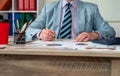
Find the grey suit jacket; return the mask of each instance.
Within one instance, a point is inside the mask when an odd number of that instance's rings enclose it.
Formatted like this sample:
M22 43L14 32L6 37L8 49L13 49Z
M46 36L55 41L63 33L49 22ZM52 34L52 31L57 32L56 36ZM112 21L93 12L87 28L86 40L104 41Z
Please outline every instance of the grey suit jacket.
M97 5L90 3L79 1L78 0L77 13L78 13L77 18L78 19L77 26L78 34L82 33L83 32L90 32L95 31L100 33L103 38L107 39L115 36L115 32L113 28L102 18L99 12ZM60 1L50 3L44 6L41 13L36 19L35 21L31 23L31 25L27 28L26 33L26 40L29 41L33 40L34 37L37 33L43 31L41 30L46 28L46 27L54 31L55 31L56 37L57 39L59 32L60 27L60 22L62 15L61 16L62 12L62 0L58 0Z

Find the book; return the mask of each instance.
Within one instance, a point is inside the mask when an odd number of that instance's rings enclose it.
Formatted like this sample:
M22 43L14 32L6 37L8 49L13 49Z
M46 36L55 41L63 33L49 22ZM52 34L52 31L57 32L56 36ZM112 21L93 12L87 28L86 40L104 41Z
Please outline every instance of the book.
M36 0L29 0L30 2L30 9L31 11L35 11L36 9Z
M24 9L25 11L29 10L30 4L29 6L30 2L29 0L24 0Z
M24 10L24 0L18 0L18 8L19 12L20 10Z

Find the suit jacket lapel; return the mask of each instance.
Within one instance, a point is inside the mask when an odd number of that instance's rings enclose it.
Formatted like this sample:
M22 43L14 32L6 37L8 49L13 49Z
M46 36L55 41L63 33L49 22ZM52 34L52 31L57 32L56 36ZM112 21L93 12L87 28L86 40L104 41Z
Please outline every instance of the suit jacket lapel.
M77 25L78 29L76 30L78 30L78 34L84 31L86 31L85 28L86 28L85 23L85 17L86 19L85 12L85 8L83 7L83 3L80 1L78 1L77 12L77 16L78 14L77 19Z
M60 21L61 23L62 11L62 0L61 0L57 3L59 4L56 4L56 7L54 9L54 13L55 17L53 18L55 18L53 24L54 22L53 26L54 24L54 31L57 31L55 33L57 34L55 35L56 37L57 38L59 34L60 24L61 24Z

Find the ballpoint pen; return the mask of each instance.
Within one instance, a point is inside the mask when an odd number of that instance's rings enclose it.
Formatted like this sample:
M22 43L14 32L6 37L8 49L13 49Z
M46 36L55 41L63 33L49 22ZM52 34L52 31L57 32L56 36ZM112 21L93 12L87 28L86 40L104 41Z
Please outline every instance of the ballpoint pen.
M19 34L20 32L20 25L18 19L16 21L17 25L17 29L16 29Z

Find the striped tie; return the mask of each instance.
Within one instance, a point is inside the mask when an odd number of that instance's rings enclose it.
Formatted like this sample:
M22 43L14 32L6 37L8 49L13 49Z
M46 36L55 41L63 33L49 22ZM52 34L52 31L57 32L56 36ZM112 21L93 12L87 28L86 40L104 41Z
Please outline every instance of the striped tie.
M71 33L72 19L71 10L70 9L71 5L72 4L68 3L67 2L66 7L63 23L62 21L62 26L60 32L60 37L58 38L65 38L66 39L71 38Z

